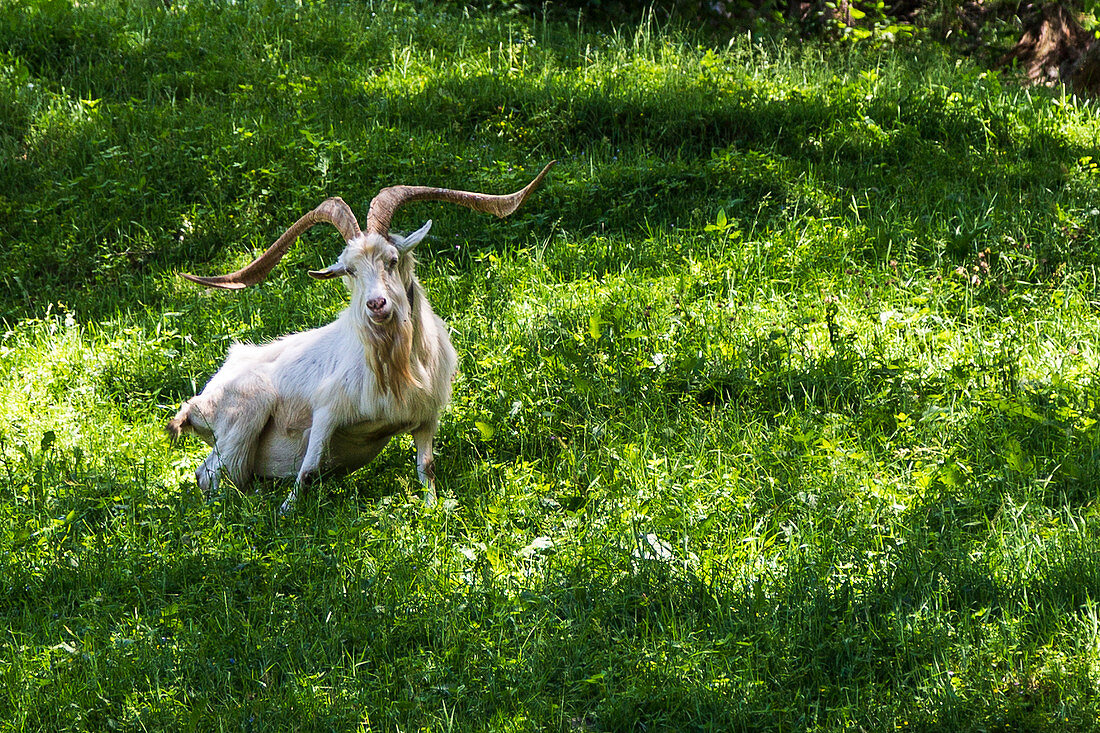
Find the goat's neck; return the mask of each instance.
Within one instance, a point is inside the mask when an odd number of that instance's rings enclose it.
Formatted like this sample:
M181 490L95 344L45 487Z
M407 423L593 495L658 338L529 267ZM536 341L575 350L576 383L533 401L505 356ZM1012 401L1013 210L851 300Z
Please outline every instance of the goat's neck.
M426 340L424 321L425 313L431 310L425 294L418 280L414 276L407 290L413 339L411 357L415 364L423 364L431 350Z

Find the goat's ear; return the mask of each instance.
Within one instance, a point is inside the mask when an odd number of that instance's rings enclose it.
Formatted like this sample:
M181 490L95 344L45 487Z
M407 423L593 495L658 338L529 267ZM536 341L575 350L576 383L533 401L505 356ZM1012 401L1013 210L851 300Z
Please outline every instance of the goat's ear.
M405 237L397 239L395 243L400 252L405 253L411 251L428 233L432 225L432 220L428 220L422 227L411 234Z

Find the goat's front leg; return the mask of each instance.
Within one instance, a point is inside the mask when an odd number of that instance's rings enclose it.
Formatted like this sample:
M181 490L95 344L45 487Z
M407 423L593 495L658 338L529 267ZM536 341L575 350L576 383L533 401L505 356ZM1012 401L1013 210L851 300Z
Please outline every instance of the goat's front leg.
M290 511L297 500L300 491L319 473L322 459L336 426L333 414L328 410L322 410L314 413L308 439L307 448L294 485L279 511L281 515Z
M417 452L417 470L419 478L424 487L424 503L429 506L433 505L437 500L433 449L434 439L438 426L438 419L423 424L411 432Z

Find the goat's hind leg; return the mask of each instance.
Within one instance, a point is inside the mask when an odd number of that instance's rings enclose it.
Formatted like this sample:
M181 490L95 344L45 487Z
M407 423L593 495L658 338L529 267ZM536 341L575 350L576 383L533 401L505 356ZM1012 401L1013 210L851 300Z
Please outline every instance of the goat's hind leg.
M253 473L259 437L269 419L271 404L254 402L246 407L235 411L221 425L225 428L216 435L211 453L196 472L196 479L210 497L210 491L217 492L222 475L228 479L240 490L246 489L250 483ZM209 488L203 485L205 480Z
M216 441L203 409L203 403L199 400L189 400L183 404L166 428L174 444L186 433L194 434L213 447ZM208 499L218 491L222 466L218 450L214 449L197 468L194 473L195 480L203 494Z
M207 500L214 498L219 490L220 476L222 465L218 457L218 452L215 448L198 467L195 472L196 482Z

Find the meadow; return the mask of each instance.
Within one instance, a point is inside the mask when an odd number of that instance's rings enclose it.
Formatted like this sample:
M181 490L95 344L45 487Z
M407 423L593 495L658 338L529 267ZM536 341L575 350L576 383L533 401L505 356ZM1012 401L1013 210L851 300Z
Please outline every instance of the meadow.
M0 731L72 730L873 731L1097 730L1100 717L1100 124L1095 103L1052 88L1027 89L917 38L892 44L802 42L748 33L721 43L651 22L611 31L548 16L480 12L447 2L0 1ZM236 293L201 291L177 275L235 270L326 196L341 195L361 215L378 188L402 182L497 192L516 190L551 159L561 162L524 208L505 221L434 203L407 206L393 224L406 232L433 218L418 270L433 306L450 325L461 368L436 446L441 503L422 505L410 438L396 439L370 468L312 487L289 517L276 514L285 486L203 497L192 476L206 446L168 443L163 423L217 368L232 341L260 341L328 322L347 302L342 286L309 280L341 247L331 229L308 232L263 286Z

